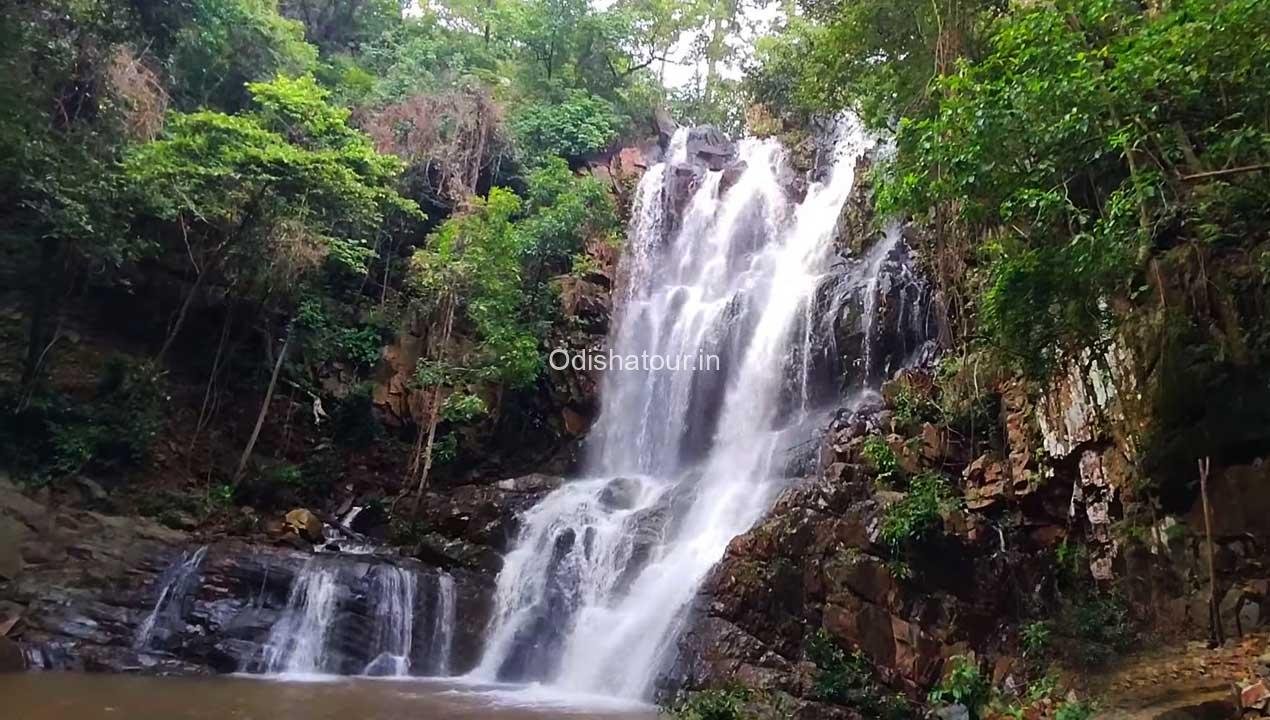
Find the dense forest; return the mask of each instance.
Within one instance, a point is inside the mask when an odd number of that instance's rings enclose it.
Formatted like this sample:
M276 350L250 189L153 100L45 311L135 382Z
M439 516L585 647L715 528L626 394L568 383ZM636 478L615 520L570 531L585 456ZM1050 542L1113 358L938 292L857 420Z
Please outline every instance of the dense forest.
M820 133L848 111L885 144L860 170L869 234L899 222L931 287L940 358L884 386L887 421L838 452L888 504L873 527L879 573L927 593L965 508L993 514L985 546L1052 525L1035 507L1066 511L1061 542L1041 543L1044 569L1009 564L1011 584L1033 582L1036 598L1018 601L1001 641L1017 656L1024 687L1011 688L959 652L937 670L887 673L879 659L819 631L796 643L815 670L804 697L871 717L912 717L924 705L961 707L964 717L1085 718L1096 712L1070 676L1162 636L1153 549L1164 515L1184 515L1198 502L1209 468L1260 467L1270 445L1270 9L1265 0L686 0L456 0L422 3L393 0L16 0L0 19L0 471L43 500L150 518L173 529L257 537L290 508L315 508L329 520L336 494L373 500L377 540L402 547L438 546L426 496L543 470L560 476L576 468L595 393L546 365L551 348L602 345L622 280L619 267L638 178L678 127L711 126L731 136L779 140L795 173L817 172ZM1103 429L1058 446L1019 419L1099 368L1130 385ZM719 682L675 707L685 720L749 718L768 689ZM1063 487L1004 502L977 485L996 467L1018 485ZM1086 459L1096 457L1112 520L1095 520ZM1207 571L1218 646L1221 622L1210 527ZM1096 568L1107 547L1123 583Z
M11 348L26 348L6 386L7 454L37 482L53 482L93 466L125 469L142 463L164 418L171 362L207 383L196 427L212 424L222 392L263 393L265 411L279 386L323 402L338 430L357 442L375 435L363 387L333 397L321 388L320 371L333 364L363 380L406 315L426 318L440 337L460 333L470 341L456 355L441 357L442 338L416 372L418 386L453 388L426 416L409 473L423 483L433 456L453 457L456 436L435 436L438 421L462 423L490 413L485 400L462 389L492 383L512 389L533 385L541 370L540 346L555 317L552 277L588 271L585 241L617 242L621 221L609 187L573 172L589 158L650 126L659 103L695 109L733 88L716 74L668 97L654 71L689 28L721 23L707 6L625 2L601 11L584 2L454 3L407 12L395 2L199 2L20 3L5 19L4 213L7 285L21 293L25 328L12 327ZM113 323L133 342L85 396L71 397L49 380L65 361L65 319L84 298L115 298L129 314ZM257 428L235 468L215 470L209 497L230 498L248 466ZM723 51L711 44L699 52L715 62Z

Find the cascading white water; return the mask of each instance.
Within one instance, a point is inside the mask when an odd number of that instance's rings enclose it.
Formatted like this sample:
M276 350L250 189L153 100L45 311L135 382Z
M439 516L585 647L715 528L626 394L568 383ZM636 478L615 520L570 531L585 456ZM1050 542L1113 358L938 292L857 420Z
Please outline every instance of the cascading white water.
M149 648L156 626L161 619L169 617L175 619L179 618L183 601L186 596L196 585L200 567L207 551L207 546L202 546L191 552L183 553L181 558L168 567L161 575L158 581L159 591L154 607L139 627L135 637L133 647L138 650L145 650Z
M379 566L373 572L371 597L374 603L374 621L370 648L373 658L364 669L363 674L382 676L408 676L411 665L410 660L414 629L414 609L416 590L416 577L413 572L397 566Z
M453 642L453 631L456 619L455 584L452 576L444 572L439 572L434 579L433 616L428 656L431 662L431 671L433 675L442 677L451 675L450 659Z
M812 361L833 344L832 329L811 321L817 294L832 273L833 239L840 212L853 186L856 160L874 144L853 118L841 123L828 178L812 185L799 205L789 202L783 150L774 141L743 140L738 155L739 174L686 168L686 131L679 131L671 145L671 161L649 169L640 183L624 268L628 284L610 342L613 356L661 356L666 367L608 370L601 385L602 410L591 435L585 478L566 483L523 516L521 533L498 578L496 609L476 678L506 680L542 680L573 690L643 698L670 657L692 597L731 539L759 520L786 479L787 450L805 442L815 430L823 408L841 398L816 397ZM864 262L853 262L838 292L876 293L875 277L897 240L890 235ZM679 223L673 221L668 187L686 170L697 174L696 187ZM714 371L687 361L713 355L722 361Z
M302 675L317 674L326 671L323 662L328 634L333 624L338 604L338 574L335 569L315 559L306 563L297 576L290 590L287 605L281 617L272 627L264 652L264 672L272 674L281 673Z

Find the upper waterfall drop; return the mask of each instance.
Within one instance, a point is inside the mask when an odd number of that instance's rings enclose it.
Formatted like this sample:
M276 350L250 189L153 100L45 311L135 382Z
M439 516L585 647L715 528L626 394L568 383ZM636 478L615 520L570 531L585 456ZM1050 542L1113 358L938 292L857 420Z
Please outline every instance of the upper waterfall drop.
M473 675L484 679L545 681L576 691L646 698L659 671L666 665L694 594L731 540L758 521L786 481L787 450L805 444L840 397L823 391L834 386L835 328L819 320L826 295L837 303L879 291L878 276L900 239L892 232L865 258L835 267L834 238L840 214L854 185L856 163L875 143L852 116L839 122L827 177L810 185L800 203L788 200L792 177L782 147L773 140L743 140L726 170L688 165L689 131L680 129L671 144L670 160L650 168L639 185L623 267L625 289L610 337L611 355L663 357L665 368L609 369L601 383L601 412L590 437L584 477L565 484L524 515L521 533L498 578L494 614L483 659ZM669 358L719 358L718 367L670 365ZM680 211L672 194L688 177L692 194ZM858 302L876 312L877 302Z

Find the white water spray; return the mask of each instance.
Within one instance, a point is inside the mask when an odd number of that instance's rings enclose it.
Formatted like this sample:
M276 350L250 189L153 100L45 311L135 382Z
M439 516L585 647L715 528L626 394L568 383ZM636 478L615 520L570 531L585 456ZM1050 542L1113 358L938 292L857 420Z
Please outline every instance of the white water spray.
M444 572L435 575L434 584L432 631L428 655L432 664L432 675L444 677L451 674L451 656L453 641L453 632L456 620L455 584L452 576Z
M374 568L370 598L374 605L374 620L371 642L372 659L363 671L365 675L405 677L410 674L411 663L410 659L414 630L414 609L416 590L416 577L413 572L396 566L386 565Z
M180 559L167 568L158 580L160 590L153 608L139 627L133 645L135 650L148 650L152 640L156 626L161 619L179 619L184 598L194 589L197 584L199 570L207 551L207 546L202 546L191 552L183 553Z
M272 674L281 673L301 675L319 674L327 671L323 664L328 633L332 627L338 604L338 574L334 568L322 564L317 560L311 560L303 566L293 583L283 615L272 628L264 652L265 672Z

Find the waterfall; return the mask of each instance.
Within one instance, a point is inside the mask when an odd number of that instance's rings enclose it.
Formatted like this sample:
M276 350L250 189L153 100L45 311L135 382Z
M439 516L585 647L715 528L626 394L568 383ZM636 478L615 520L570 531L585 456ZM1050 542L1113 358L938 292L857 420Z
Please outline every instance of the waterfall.
M444 572L440 572L435 576L434 583L433 610L431 636L428 655L432 663L431 671L433 675L442 677L451 675L450 660L453 642L453 631L456 620L455 585L453 577Z
M137 650L148 650L151 643L156 626L161 619L175 621L181 619L184 600L197 585L199 569L207 551L207 546L202 546L191 552L182 553L181 557L166 568L157 581L159 591L154 607L139 627L132 646Z
M363 674L382 676L405 676L409 674L411 649L414 629L414 606L416 590L416 578L414 572L395 566L379 566L374 570L371 595L374 605L374 623L370 647L373 658L364 669Z
M316 559L311 559L301 569L290 590L286 607L282 615L272 628L264 651L265 673L316 674L325 672L324 657L327 638L334 621L338 603L338 574L334 568L322 564Z
M814 321L828 310L815 305L827 294L835 306L850 302L869 315L882 312L880 274L908 257L897 258L899 232L890 232L864 257L835 265L834 238L839 216L853 186L856 161L874 144L853 117L840 123L828 177L811 184L801 204L789 202L784 151L775 141L744 140L732 170L710 171L683 164L688 154L684 129L672 141L671 161L650 168L640 183L623 268L626 284L610 339L611 356L719 357L718 367L675 366L610 369L601 382L601 411L590 437L584 477L565 484L523 515L520 535L499 576L485 654L472 675L485 680L544 681L572 690L646 698L660 669L670 661L691 600L732 539L753 526L786 483L791 449L807 443L841 399L825 369L836 354L833 323ZM873 318L864 327L868 384L880 378ZM679 217L672 188L687 173L694 173L694 191Z

